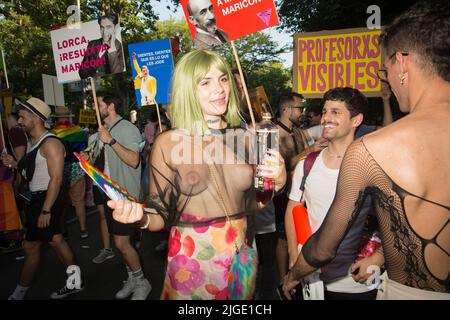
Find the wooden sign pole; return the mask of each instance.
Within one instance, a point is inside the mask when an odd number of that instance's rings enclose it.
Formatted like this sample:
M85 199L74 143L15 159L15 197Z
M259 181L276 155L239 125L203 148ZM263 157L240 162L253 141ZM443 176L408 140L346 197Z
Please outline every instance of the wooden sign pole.
M161 123L160 112L158 103L157 103L155 99L155 103L156 105L158 118L159 126L160 133L162 133L162 128Z
M96 93L96 90L94 81L92 77L90 77L91 88L92 90L94 102L96 114L98 125L100 129L102 127L100 115L98 105Z
M7 153L6 145L4 136L3 127L1 116L1 112L0 114L0 133L2 141L2 145L3 147L2 153Z
M255 120L254 117L252 107L248 93L247 87L244 76L242 70L240 62L236 48L234 41L231 41L231 47L232 45L233 52L235 59L239 72L243 86L244 92L250 115L253 127L254 128L256 128Z

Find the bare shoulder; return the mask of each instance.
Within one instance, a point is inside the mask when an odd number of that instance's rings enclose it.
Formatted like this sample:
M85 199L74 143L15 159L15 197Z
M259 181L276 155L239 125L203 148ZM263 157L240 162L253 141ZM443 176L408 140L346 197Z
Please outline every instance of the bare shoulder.
M43 155L48 155L55 156L59 154L57 153L62 153L64 156L65 150L63 143L58 139L51 138L47 138L44 142L41 147L42 152L43 150Z
M180 131L172 129L161 133L156 137L151 150L152 156L151 158L158 158L162 156L166 161L170 161L171 156L173 148L182 141Z
M448 142L450 136L447 121L432 114L409 115L397 121L392 124L362 138L365 147L372 157L390 178L405 189L418 195L434 194L435 189L443 189L448 188L444 177L450 176L450 156L450 148ZM439 163L440 170L434 170Z
M397 149L405 143L410 142L414 139L417 132L416 125L407 118L405 117L385 127L379 129L373 132L362 137L361 139L368 150L371 154L375 154L379 152L385 153L386 150L393 149Z
M181 133L179 130L172 129L163 132L159 134L156 138L154 142L153 147L159 147L163 148L167 147L180 139Z
M417 152L421 149L426 149L432 147L434 141L438 140L444 136L447 141L450 134L450 130L448 124L450 118L440 117L435 116L431 112L426 114L409 115L389 125L363 137L363 140L369 151L386 153L390 150L394 151L409 152Z

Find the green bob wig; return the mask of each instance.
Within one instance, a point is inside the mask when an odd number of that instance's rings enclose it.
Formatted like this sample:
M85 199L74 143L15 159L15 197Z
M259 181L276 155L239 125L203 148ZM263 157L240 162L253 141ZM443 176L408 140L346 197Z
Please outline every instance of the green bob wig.
M230 68L224 59L216 53L208 50L195 50L183 56L181 60L177 63L174 73L172 91L172 100L170 108L170 115L173 127L187 131L190 135L201 135L210 134L210 130L204 118L199 101L197 93L197 87L200 82L210 70L211 66L214 66L226 75L230 84L230 93L226 112L224 117L228 125L232 127L238 126L241 122L241 117L239 111L239 100L237 94L235 82Z

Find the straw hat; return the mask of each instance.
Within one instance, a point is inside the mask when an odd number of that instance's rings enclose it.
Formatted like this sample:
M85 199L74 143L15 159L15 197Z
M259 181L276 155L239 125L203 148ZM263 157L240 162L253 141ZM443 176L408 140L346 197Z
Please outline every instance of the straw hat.
M45 122L50 117L51 111L50 107L43 101L37 98L33 97L32 97L25 102L21 102L20 100L16 99L15 101L16 105L18 104L25 108L34 114L38 117L43 121Z
M68 108L64 106L56 106L55 111L55 113L50 116L57 118L64 117L72 117L74 116Z

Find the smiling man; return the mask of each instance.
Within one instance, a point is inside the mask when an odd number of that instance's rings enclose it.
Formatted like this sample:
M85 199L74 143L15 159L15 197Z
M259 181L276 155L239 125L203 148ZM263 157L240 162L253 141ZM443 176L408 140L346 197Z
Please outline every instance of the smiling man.
M217 28L213 5L210 0L189 0L187 4L187 8L189 16L189 20L196 28L196 33L194 43L195 48L200 49L209 49L215 46L229 41L227 34L222 30Z
M294 207L305 201L308 209L308 215L312 231L318 230L327 215L328 210L334 198L341 164L344 155L349 145L353 142L356 130L362 124L364 111L367 107L367 100L359 90L348 87L343 88L339 87L327 91L324 96L325 101L322 113L321 124L323 128L323 137L328 140L328 145L323 151L311 153L308 157L314 162L301 191L304 175L304 162L309 160L302 160L294 171L288 205L286 210L285 219L286 232L288 243L290 267L294 264L298 255L297 240L292 212ZM335 259L322 267L320 277L324 284L324 296L326 300L357 299L375 299L377 291L369 286L356 282L348 272L359 251L360 240L367 216L370 211L370 200L366 200L365 206L339 247ZM374 256L364 261L368 265L381 265L384 260L381 254L376 253ZM356 276L363 282L368 275L364 264Z
M381 34L381 44L384 51L384 71L378 73L380 79L388 81L399 103L400 110L409 114L400 120L353 143L348 147L340 169L336 196L320 229L307 240L294 266L284 280L283 291L287 296L303 277L326 264L335 257L337 248L358 216L360 202L368 194L372 197L381 234L386 271L381 275L381 285L376 299L410 300L415 299L450 299L450 247L450 226L449 222L450 206L450 130L448 125L450 117L450 56L445 53L450 52L448 37L450 30L450 2L442 0L430 2L419 1L397 18Z

